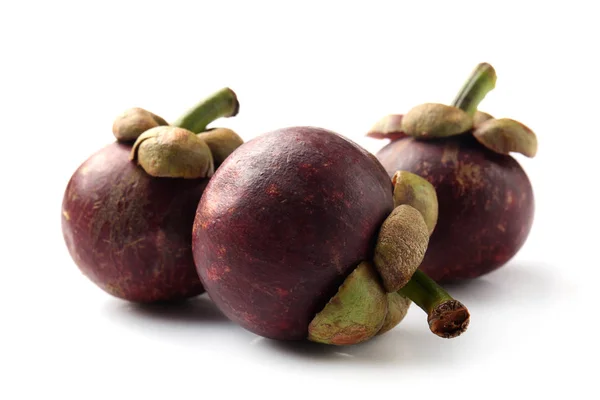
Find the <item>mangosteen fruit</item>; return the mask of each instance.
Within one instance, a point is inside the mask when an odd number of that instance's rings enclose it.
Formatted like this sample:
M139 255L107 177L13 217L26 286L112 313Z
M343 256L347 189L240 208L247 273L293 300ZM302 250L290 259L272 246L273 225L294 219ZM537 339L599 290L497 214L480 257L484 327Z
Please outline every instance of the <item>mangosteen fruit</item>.
M533 158L537 151L537 137L526 125L509 118L494 118L489 114L477 110L478 104L496 85L496 72L490 64L482 63L477 66L451 105L429 103L416 106L404 115L388 115L374 125L368 135L375 138L388 138L392 141L375 154L391 177L399 170L412 172L433 184L439 200L439 217L420 268L439 283L473 279L488 273L506 264L523 246L532 227L534 216L534 196L531 183L525 171L511 153L518 153Z
M336 133L316 127L290 127L262 134L240 146L223 163L209 182L197 209L192 236L192 249L199 276L210 297L226 316L248 330L264 337L281 340L307 340L337 345L356 344L390 330L403 319L412 301L429 314L431 331L442 337L455 337L465 330L469 321L468 310L417 269L427 248L429 227L421 213L431 216L437 214L425 207L437 207L437 201L421 198L420 212L414 199L394 194L395 185L415 186L412 191L405 187L401 192L436 197L433 188L422 189L428 182L414 178L393 182L377 159L358 145Z
M212 95L187 112L179 121L170 125L162 118L140 108L131 108L115 119L113 133L117 140L101 149L86 160L72 175L65 190L62 205L62 232L70 255L83 274L103 290L114 296L130 301L143 303L177 301L201 294L204 290L195 270L191 248L191 232L197 206L208 181L215 168L215 153L219 153L219 160L224 159L224 154L243 143L241 138L228 129L225 136L215 138L214 130L204 133L208 124L217 118L237 115L239 106L236 95L231 89L225 88ZM213 146L203 139L204 135L210 135Z

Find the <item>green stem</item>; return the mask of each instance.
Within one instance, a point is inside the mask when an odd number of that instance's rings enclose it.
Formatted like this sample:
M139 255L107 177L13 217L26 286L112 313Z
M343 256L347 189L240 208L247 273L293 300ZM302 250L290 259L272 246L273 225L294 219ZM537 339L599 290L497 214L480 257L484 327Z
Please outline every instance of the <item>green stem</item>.
M207 126L216 119L223 117L231 117L236 115L239 110L239 105L236 94L230 88L223 88L202 101L189 110L171 125L189 130L195 133L200 133L206 131Z
M496 74L494 69L489 63L480 63L473 71L454 100L452 105L463 110L472 116L476 111L479 104L487 94L494 89L496 81Z
M470 321L470 315L466 307L461 303L453 298L441 287L421 270L417 270L413 275L410 281L402 288L397 293L407 297L428 314L428 322L431 331L437 335L446 338L456 337L465 331Z

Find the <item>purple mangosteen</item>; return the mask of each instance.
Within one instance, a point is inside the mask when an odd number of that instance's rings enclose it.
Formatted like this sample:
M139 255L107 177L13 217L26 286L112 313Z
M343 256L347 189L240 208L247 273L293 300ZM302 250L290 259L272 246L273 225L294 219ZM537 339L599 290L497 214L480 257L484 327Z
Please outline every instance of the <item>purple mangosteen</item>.
M69 253L83 274L109 294L129 301L143 303L177 301L201 294L204 290L195 270L191 247L193 221L198 203L214 170L243 140L232 131L224 128L206 129L207 125L217 118L237 115L239 106L235 93L227 88L216 93L186 113L181 119L171 126L163 119L143 109L135 108L128 110L116 119L112 129L118 141L108 145L91 156L73 174L65 190L62 207L62 230Z
M508 118L497 119L486 113L477 111L477 106L487 93L495 87L496 73L491 65L484 63L477 67L451 106L429 103L415 107L404 115L389 115L375 124L367 136L392 139L376 155L391 177L399 170L409 171L424 178L434 186L439 200L439 214L436 227L430 239L428 248L420 268L439 283L444 282L469 280L488 273L504 265L518 252L525 242L532 226L534 215L534 194L529 178L517 160L509 154L517 152L529 157L535 156L537 149L537 136L522 123Z
M390 329L403 319L411 300L428 313L430 329L442 337L453 337L465 331L470 315L463 305L453 299L422 272L416 272L427 246L429 230L419 211L409 205L395 207L394 184L378 160L365 150L339 134L315 127L291 127L263 134L244 144L232 153L211 179L198 206L193 230L192 247L199 276L210 297L225 315L245 328L261 336L282 340L308 340L339 345L358 343Z

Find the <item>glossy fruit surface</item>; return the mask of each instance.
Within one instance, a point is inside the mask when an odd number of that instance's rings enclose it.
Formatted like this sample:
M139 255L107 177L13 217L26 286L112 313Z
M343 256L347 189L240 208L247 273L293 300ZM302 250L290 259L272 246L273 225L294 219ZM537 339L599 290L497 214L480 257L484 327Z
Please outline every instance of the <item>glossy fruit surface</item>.
M379 227L393 209L391 180L377 160L363 149L340 135L322 129L309 127L292 127L264 134L241 146L223 163L212 178L198 207L193 233L193 251L199 275L210 297L228 317L254 333L270 338L290 340L306 339L310 322L338 290L339 286L360 262L371 258Z
M208 179L195 179L153 178L129 159L131 145L114 142L95 153L78 168L69 181L64 195L62 209L62 225L63 235L72 258L84 274L102 289L114 296L134 302L152 302L180 300L203 293L203 288L195 270L191 248L191 234L195 211Z

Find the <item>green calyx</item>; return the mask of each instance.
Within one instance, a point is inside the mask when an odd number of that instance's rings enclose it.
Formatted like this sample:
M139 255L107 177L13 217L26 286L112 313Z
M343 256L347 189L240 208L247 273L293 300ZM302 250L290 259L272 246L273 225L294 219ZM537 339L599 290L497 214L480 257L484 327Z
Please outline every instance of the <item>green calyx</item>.
M437 201L431 201L433 187L421 182L421 177L400 171L395 175L394 186L402 186L402 191L395 195L396 206L381 226L374 251L373 262L362 262L346 279L324 308L313 318L308 328L308 339L315 342L337 345L347 345L359 343L387 332L397 326L405 317L412 301L427 313L429 329L436 335L445 338L457 337L467 329L471 317L466 307L452 297L423 272L418 269L423 259L429 242L430 230L422 214L431 215L430 207L437 208ZM428 200L421 203L415 201L421 196ZM424 203L421 211L414 207Z
M467 329L470 319L470 314L464 305L450 296L445 290L418 268L423 260L429 241L429 236L436 225L438 209L437 195L433 186L421 177L406 171L397 171L392 180L394 187L394 209L381 226L374 251L373 263L381 279L384 288L388 296L388 311L383 325L378 334L382 334L394 328L405 316L412 301L426 312L428 324L431 331L438 336L448 338L459 336Z
M496 70L488 63L479 63L472 72L451 104L427 103L414 107L404 115L389 115L383 118L372 127L367 136L377 138L389 138L393 140L407 135L421 140L438 139L471 133L481 145L499 154L507 155L514 152L522 154L528 157L534 157L537 152L538 145L536 136L531 129L518 121L507 118L496 119L489 114L478 110L478 106L490 91L494 90L497 79Z
M387 139L394 140L409 136L402 131L402 121L404 116L400 114L392 114L384 117L378 121L373 125L369 131L366 136L377 139Z
M447 105L435 103L426 103L415 107L405 115L402 125L403 130L410 135L422 139L449 137L465 133L474 127L473 118L479 104L490 90L495 87L496 75L493 67L485 62L477 66L462 88L452 105Z
M500 119L489 119L479 125L473 132L474 137L483 145L487 148L497 153L507 155L512 152L516 152L532 158L536 155L538 146L537 137L533 131L523 124L517 121L506 118Z
M412 108L403 117L401 125L402 131L408 135L420 139L433 139L454 136L465 132L472 128L473 124L473 118L464 111L456 107L446 105L437 103L425 103Z
M308 326L308 340L316 342L337 345L351 345L365 341L376 335L383 326L388 310L388 298L382 286L376 271L369 262L362 262L345 280L337 292L327 304L322 311L317 314Z
M150 129L159 126L165 126L169 124L162 118L142 108L132 108L127 110L117 117L113 123L112 131L116 139L120 142L134 142L141 134Z
M216 128L199 134L197 136L206 143L210 149L214 159L215 167L217 167L236 149L244 143L242 138L233 131L233 130L225 128Z
M411 301L410 299L396 292L387 294L388 302L388 310L383 324L377 335L383 334L389 331L398 325L404 318L407 314L410 307Z
M411 206L420 212L427 226L430 236L434 230L437 223L438 215L438 201L436 191L432 184L423 178L413 173L406 171L397 171L393 177L392 182L394 186L393 198L395 207L404 204Z
M486 121L494 118L493 116L485 112L481 111L477 110L479 111L476 111L473 117L473 125L475 129L480 126L480 125Z
M310 323L308 339L315 342L338 345L348 345L362 342L374 336L383 334L394 328L404 319L412 302L425 311L430 331L443 338L454 338L465 332L469 324L470 314L464 305L450 296L446 291L419 269L429 243L429 237L437 224L438 204L435 188L423 178L407 171L397 171L392 180L394 191L394 209L380 227L373 255L373 262L362 262L346 279L322 311L318 313Z
M471 130L489 115L482 113L477 114L477 107L489 91L494 89L496 81L496 74L492 66L486 63L481 63L475 69L465 83L451 105L436 103L425 103L414 107L403 116L387 116L378 121L366 136L381 138L389 137L393 139L399 135L406 135L423 140L444 138L464 134Z
M192 132L182 128L167 126L153 128L145 132L138 138L133 147L130 155L130 159L137 162L149 175L156 177L181 178L192 179L211 177L214 172L214 164L211 151L205 142Z
M538 145L536 136L531 129L519 122L508 118L495 119L489 114L477 110L478 105L488 93L495 88L497 76L493 67L487 63L481 63L474 70L453 102L453 106L457 107L474 116L473 135L483 146L497 153L507 155L513 152L520 153L528 157L535 157Z
M403 204L394 209L381 226L374 251L373 262L382 279L386 292L394 292L400 289L409 281L416 270L420 265L427 249L429 240L429 230L420 212L411 206Z
M240 109L236 94L227 87L216 92L189 110L171 127L164 119L140 108L133 108L118 116L113 125L113 132L119 141L134 142L130 157L131 161L135 162L151 176L165 178L180 178L193 179L210 177L218 166L238 147L243 144L243 139L229 128L215 128L207 130L207 125L216 119L236 115Z

